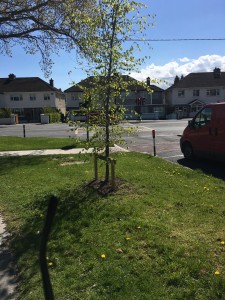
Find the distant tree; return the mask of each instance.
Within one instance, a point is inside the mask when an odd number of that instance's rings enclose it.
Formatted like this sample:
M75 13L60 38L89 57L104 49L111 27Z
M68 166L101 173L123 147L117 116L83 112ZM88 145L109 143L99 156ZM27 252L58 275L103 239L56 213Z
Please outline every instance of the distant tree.
M53 51L57 53L60 49L71 50L76 46L82 51L84 51L84 44L80 45L80 36L84 31L88 32L88 21L91 20L91 13L96 5L96 0L10 0L0 0L0 53L8 55L11 55L13 46L17 44L21 45L27 53L33 54L39 51L41 54L41 65L47 77L52 63L50 56Z
M179 76L177 74L174 80L174 84L178 83L180 80Z
M180 80L183 80L184 76L183 73L180 78Z

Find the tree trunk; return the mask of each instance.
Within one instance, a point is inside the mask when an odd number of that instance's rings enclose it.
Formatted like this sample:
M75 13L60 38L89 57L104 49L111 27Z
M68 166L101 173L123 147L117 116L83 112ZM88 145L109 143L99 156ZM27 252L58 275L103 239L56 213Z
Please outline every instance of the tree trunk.
M113 69L113 54L114 40L116 28L117 20L117 12L118 8L117 6L114 10L112 17L112 34L110 42L109 61L107 76L107 82L106 80L107 85L107 89L105 107L105 114L106 120L105 127L106 133L105 142L105 146L106 166L105 181L108 182L109 180L109 159L110 135L109 131L110 121L109 110L111 91L112 69Z
M105 149L106 163L105 178L105 182L108 182L109 180L109 165L110 143L109 122L110 124L109 113L109 100L110 96L108 93L107 97L107 99L105 107L105 115L106 119L105 128L106 133L105 140ZM107 92L110 93L110 87Z

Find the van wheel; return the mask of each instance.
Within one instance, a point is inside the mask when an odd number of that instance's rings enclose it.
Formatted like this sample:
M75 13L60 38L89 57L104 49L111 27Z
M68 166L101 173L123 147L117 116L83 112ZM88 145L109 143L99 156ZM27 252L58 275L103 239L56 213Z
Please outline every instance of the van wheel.
M192 147L190 143L185 143L182 148L183 148L183 151L182 151L184 155L185 158L189 160L193 159L194 155Z

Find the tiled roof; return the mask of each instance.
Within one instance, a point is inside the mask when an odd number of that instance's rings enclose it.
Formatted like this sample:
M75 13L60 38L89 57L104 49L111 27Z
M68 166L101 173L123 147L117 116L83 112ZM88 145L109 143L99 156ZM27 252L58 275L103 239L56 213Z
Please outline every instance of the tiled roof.
M82 86L87 88L91 87L92 83L93 83L95 78L94 76L91 76L81 81L77 84L69 88L64 91L65 93L74 92L83 92ZM140 82L133 78L127 75L123 75L120 77L122 77L124 81L130 81L131 83L131 85L129 87L130 90L145 91L146 91L146 88ZM164 90L154 85L150 85L150 88L155 91L159 92L163 92Z
M27 92L52 92L50 91L59 92L60 94L61 91L53 87L49 84L43 80L37 77L21 77L19 78L10 79L8 78L0 78L0 92Z
M225 86L225 72L220 72L220 77L216 77L214 76L214 72L204 72L200 73L191 73L186 76L182 79L169 88L169 89L174 88L185 88L210 87Z

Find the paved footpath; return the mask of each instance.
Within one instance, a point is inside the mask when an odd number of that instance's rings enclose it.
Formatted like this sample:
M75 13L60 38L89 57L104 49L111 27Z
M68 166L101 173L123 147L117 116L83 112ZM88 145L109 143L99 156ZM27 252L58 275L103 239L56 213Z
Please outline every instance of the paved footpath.
M7 241L10 237L9 233L6 232L6 226L2 217L0 213L0 300L16 300L16 290L17 286L16 277L16 271L15 273L16 268L15 264L13 260L13 256L9 250ZM92 153L94 149L71 149L67 150L57 149L53 149L49 150L43 150L9 151L0 151L0 157L20 156L29 155L61 155L70 154L68 155L83 153ZM129 152L121 147L115 145L115 147L110 148L110 153L117 152Z
M8 247L8 240L10 236L6 231L6 227L0 214L0 298L1 300L16 299L16 297L15 292L16 294L17 281L15 269L15 264L13 260L13 256L9 250Z
M13 151L2 151L0 152L0 156L15 156L34 155L38 156L45 155L63 155L68 154L68 155L84 153L91 153L93 152L93 148L91 148L87 150L83 148L76 148L72 149L65 150L61 149L57 149L41 150L33 150ZM129 152L129 151L119 146L115 145L115 146L110 148L110 151L111 153L116 152Z

